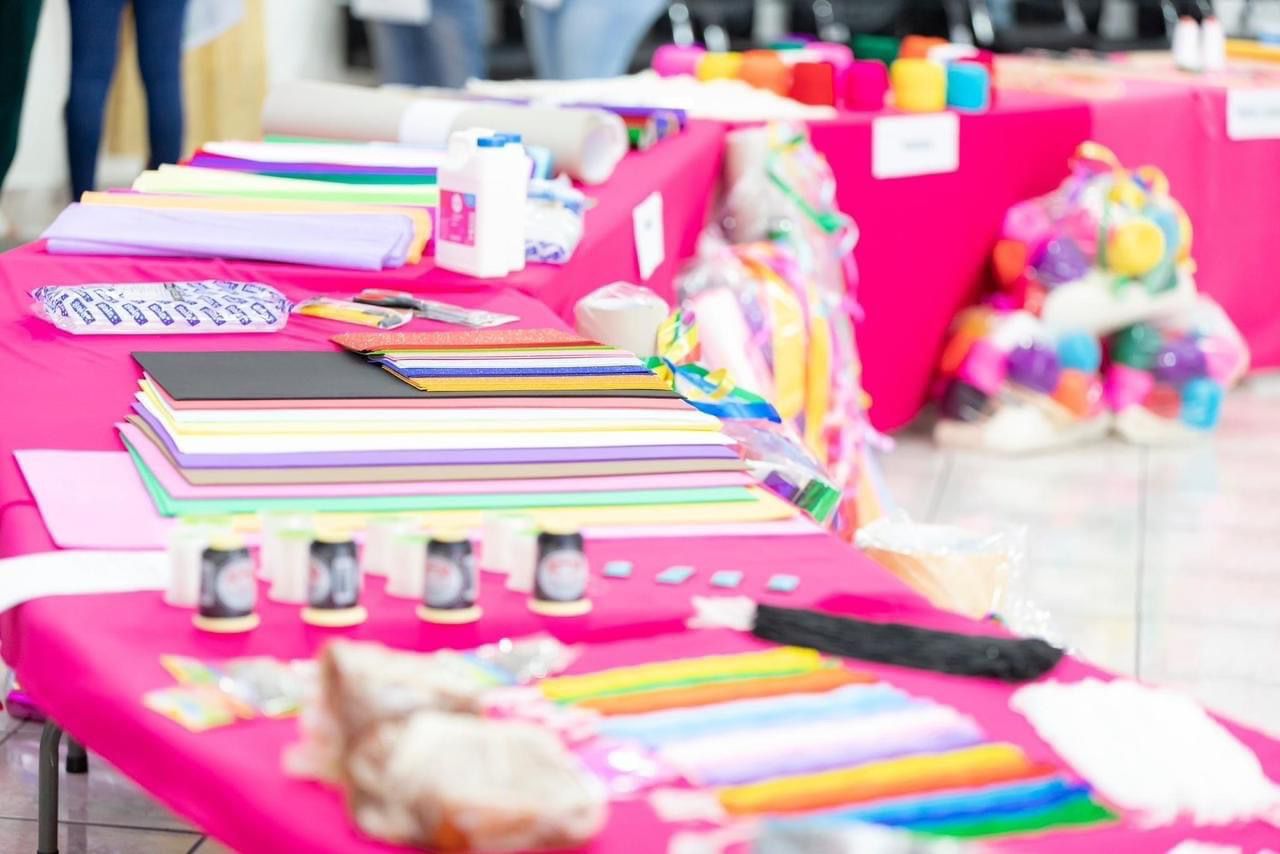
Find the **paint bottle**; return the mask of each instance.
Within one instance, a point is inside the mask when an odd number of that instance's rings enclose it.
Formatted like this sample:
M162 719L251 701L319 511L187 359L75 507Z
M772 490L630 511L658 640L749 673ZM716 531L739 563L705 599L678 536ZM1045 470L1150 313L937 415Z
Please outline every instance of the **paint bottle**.
M576 530L564 528L544 528L537 538L537 556L534 572L532 595L528 602L529 609L544 615L562 617L583 615L591 610L592 604L588 596L589 567L585 554L582 534Z
M437 172L438 200L435 225L435 260L440 268L481 278L496 278L506 275L510 269L511 253L503 230L508 225L511 212L503 209L504 195L510 197L510 190L503 192L503 183L509 183L509 160L504 151L505 140L489 131L470 129L451 133L449 140L448 156Z
M360 605L361 578L355 543L348 535L334 532L321 532L311 544L307 607L302 610L301 618L308 624L323 627L347 627L363 623L367 618L366 609Z
M463 534L449 534L442 533L434 536L427 544L422 598L417 613L421 620L439 624L461 624L474 622L481 617L482 611L476 604L478 596L478 579L470 540Z
M256 613L257 587L253 563L242 538L235 534L222 534L212 538L202 553L199 598L193 623L198 629L212 633L229 634L251 631L261 623Z

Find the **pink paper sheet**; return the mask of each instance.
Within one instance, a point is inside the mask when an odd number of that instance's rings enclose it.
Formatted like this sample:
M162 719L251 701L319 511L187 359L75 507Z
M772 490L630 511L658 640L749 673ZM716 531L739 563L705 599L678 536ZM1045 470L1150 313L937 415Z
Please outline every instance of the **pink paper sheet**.
M561 478L375 483L219 485L196 486L188 483L156 447L133 425L122 423L116 425L142 457L167 492L175 499L336 497L511 493L713 487L751 485L755 480L746 472L700 472L639 475ZM63 452L65 468L70 471L79 467L78 455L84 452Z

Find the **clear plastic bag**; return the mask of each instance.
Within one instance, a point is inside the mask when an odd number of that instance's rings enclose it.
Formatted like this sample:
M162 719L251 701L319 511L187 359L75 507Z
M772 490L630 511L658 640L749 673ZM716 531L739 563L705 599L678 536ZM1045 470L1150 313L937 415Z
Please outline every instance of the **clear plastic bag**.
M291 303L275 288L263 284L214 280L192 282L101 284L41 287L32 292L34 313L61 329L72 334L152 334L274 332L286 326Z

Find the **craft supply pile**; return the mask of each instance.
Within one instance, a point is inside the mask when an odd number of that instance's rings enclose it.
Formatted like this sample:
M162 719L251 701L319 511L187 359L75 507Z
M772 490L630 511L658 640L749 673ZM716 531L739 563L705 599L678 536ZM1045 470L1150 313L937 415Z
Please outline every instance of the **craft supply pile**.
M1114 676L1076 657L1043 615L1005 595L1031 564L1025 531L910 522L884 486L893 442L872 428L871 371L891 389L932 383L938 445L1016 454L1117 434L1134 443L1175 445L1214 434L1229 391L1251 367L1242 321L1200 287L1196 237L1224 227L1189 215L1196 198L1154 165L1131 168L1085 133L1104 126L1083 106L1019 101L1025 90L1002 87L991 50L925 36L836 38L788 38L744 51L663 44L641 74L580 81L472 81L462 90L281 79L264 99L260 139L196 139L185 160L145 169L124 188L83 193L31 244L0 256L0 399L13 400L12 437L0 435L0 650L20 681L5 699L10 713L46 721L38 767L40 852L58 848L58 739L69 739L68 774L85 746L230 850L327 852L584 850L613 852L1170 851L1192 843L1256 852L1280 847L1280 742L1210 714L1186 696ZM1036 145L1070 161L1023 168L1020 128L1043 121ZM918 274L936 253L964 292ZM877 251L894 254L893 277L875 264ZM1196 67L1218 65L1216 39Z

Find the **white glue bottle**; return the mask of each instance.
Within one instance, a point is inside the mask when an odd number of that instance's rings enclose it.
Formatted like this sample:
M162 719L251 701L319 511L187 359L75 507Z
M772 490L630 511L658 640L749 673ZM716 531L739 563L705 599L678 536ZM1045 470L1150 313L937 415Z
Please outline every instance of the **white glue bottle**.
M448 157L436 173L439 197L435 227L435 261L441 268L481 278L494 278L506 275L510 269L510 254L504 233L507 217L503 209L503 195L509 196L511 191L502 185L509 184L509 160L504 150L504 141L490 132L471 129L452 133L449 140Z
M509 133L499 135L504 141L504 152L509 160L510 190L510 201L503 206L509 211L508 225L509 265L512 272L523 270L526 262L526 225L528 190L533 164L524 147L520 134Z

